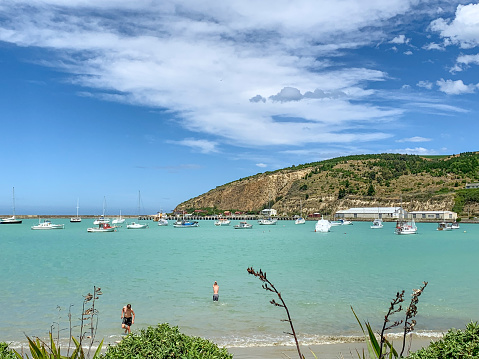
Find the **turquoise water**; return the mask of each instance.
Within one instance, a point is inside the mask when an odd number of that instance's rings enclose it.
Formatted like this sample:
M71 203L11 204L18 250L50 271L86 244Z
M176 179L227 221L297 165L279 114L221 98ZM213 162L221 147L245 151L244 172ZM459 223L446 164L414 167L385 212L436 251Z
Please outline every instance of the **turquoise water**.
M370 321L378 331L391 300L399 290L405 289L407 302L411 291L426 281L430 282L420 299L416 330L422 335L434 336L452 327L462 328L470 321L479 320L477 301L479 294L478 275L479 225L462 224L459 230L438 233L435 224L418 224L418 235L398 236L393 233L394 223L386 223L383 229L372 230L367 222L356 222L351 226L333 227L331 233L314 233L314 221L299 226L289 221L279 221L276 226L259 226L255 222L252 230L235 230L231 227L215 227L212 221L200 221L200 227L184 229L157 226L153 221L147 230L128 230L124 227L113 233L87 233L86 228L92 226L92 219L73 225L66 219L52 221L65 224L64 230L34 231L29 228L38 220L24 220L23 225L0 225L0 255L2 271L0 276L2 319L0 323L0 341L25 342L24 333L33 336L46 337L50 328L68 337L68 312L70 305L76 325L80 316L83 297L96 286L101 287L103 294L95 306L100 312L97 338L113 343L121 338L120 318L122 306L130 302L137 316L132 330L163 322L179 326L183 332L208 338L222 346L256 346L291 343L291 338L282 332L290 330L282 320L286 317L284 311L268 303L275 295L262 289L260 280L247 273L247 267L266 271L268 278L281 293L289 308L295 327L303 344L325 343L361 334L351 310L351 305L362 319ZM212 303L212 286L215 279L220 287L220 302Z

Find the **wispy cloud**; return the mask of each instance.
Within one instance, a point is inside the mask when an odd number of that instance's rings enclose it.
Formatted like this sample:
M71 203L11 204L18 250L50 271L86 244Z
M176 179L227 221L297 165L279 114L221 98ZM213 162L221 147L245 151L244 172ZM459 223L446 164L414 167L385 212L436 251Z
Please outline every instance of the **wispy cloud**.
M193 149L195 151L206 154L211 153L218 152L217 145L217 143L212 141L204 140L200 139L200 140L196 139L188 138L190 139L186 139L178 141L167 141L170 143L189 147Z
M56 0L34 0L0 4L4 19L0 24L0 41L21 45L50 49L52 56L39 61L70 74L70 82L85 89L84 93L105 100L171 110L180 126L200 136L215 137L215 142L197 140L180 142L203 153L216 152L220 143L226 142L237 146L302 145L313 143L347 143L388 138L389 134L373 130L367 136L356 131L367 123L388 122L402 115L401 109L375 105L373 101L362 102L363 97L376 93L368 88L368 83L386 81L388 74L378 69L341 64L342 51L381 41L384 34L376 29L377 24L408 12L414 1L392 0L387 2L365 1L359 6L352 0L334 4L305 0L289 3L243 1L238 3L192 2L180 0L155 3L143 0L128 4L122 1L95 2L90 0L75 0L67 2ZM410 42L403 34L391 40L397 44ZM278 119L295 118L295 123Z
M430 138L426 138L419 136L415 136L413 137L400 139L395 141L400 143L407 142L427 142L432 140Z

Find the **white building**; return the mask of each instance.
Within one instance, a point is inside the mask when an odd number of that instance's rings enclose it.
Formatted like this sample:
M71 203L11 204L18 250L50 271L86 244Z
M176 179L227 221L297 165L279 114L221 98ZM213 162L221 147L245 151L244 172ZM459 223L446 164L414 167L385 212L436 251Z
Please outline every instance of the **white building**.
M479 188L479 183L468 183L470 184L466 184L465 188L468 189L475 189Z
M276 216L277 214L277 210L273 209L263 209L261 212L262 215L267 216Z
M418 219L440 220L447 220L456 221L457 217L457 213L449 211L414 211L409 213L412 219Z
M394 219L407 217L407 212L401 207L366 207L364 208L352 208L345 210L341 210L336 212L335 217L341 218L356 219L372 219L376 218L389 219Z

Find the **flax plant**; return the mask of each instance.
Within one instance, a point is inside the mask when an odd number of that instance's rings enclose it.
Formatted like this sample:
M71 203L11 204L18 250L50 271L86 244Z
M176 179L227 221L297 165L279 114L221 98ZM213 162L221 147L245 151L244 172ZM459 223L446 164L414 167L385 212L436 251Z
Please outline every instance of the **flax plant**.
M275 293L278 297L281 303L276 302L273 298L270 303L278 307L284 308L286 312L288 319L281 320L289 323L291 328L291 332L284 332L294 337L298 353L300 359L305 359L304 355L302 354L300 349L299 344L297 337L289 311L282 297L280 292L278 292L274 285L268 280L266 276L266 272L262 272L261 268L257 273L251 266L247 270L249 274L251 274L259 278L263 283L262 288L268 291Z
M70 327L67 356L61 355L61 349L59 343L59 336L60 329L58 329L58 337L56 345L52 334L53 330L53 325L49 333L49 343L43 341L38 337L33 339L27 336L29 346L30 354L33 359L83 359L90 358L90 351L94 342L98 324L98 311L95 307L95 300L98 300L100 295L102 295L101 288L94 287L93 294L89 293L84 296L80 328L80 335L78 341L72 334L71 307L68 314ZM91 334L86 338L90 339L88 350L86 354L81 343L87 334ZM92 358L93 359L99 358L101 349L103 345L103 339L99 345ZM14 350L17 359L29 358L28 354L23 355ZM75 346L70 357L71 341L73 341ZM86 309L87 304L92 306Z
M368 346L369 356L382 359L388 356L390 358L402 358L405 348L407 335L413 331L416 324L416 322L413 318L417 315L417 309L418 297L421 295L428 283L429 282L423 282L423 286L418 289L413 290L411 301L405 312L405 319L396 320L391 324L391 316L402 311L403 309L402 304L404 301L404 290L400 292L397 292L396 296L391 302L387 313L384 318L382 329L379 335L379 342L378 342L369 322L365 323L367 331L367 334L352 307L351 308L354 315L366 337ZM391 343L386 339L385 334L390 329L401 326L403 324L403 331L402 348L399 354ZM364 352L363 354L363 359L365 358ZM358 352L358 356L361 357Z

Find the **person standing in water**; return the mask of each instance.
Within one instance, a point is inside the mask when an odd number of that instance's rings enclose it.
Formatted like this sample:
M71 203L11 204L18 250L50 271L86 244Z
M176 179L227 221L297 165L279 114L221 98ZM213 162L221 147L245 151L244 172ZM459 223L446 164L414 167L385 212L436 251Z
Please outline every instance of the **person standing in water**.
M121 318L122 320L122 328L125 329L125 335L126 333L130 334L131 332L131 325L134 324L135 314L133 310L131 308L131 304L128 304L122 308Z
M219 293L219 287L216 281L215 281L213 285L213 301L217 301L219 300L219 296L218 291Z

